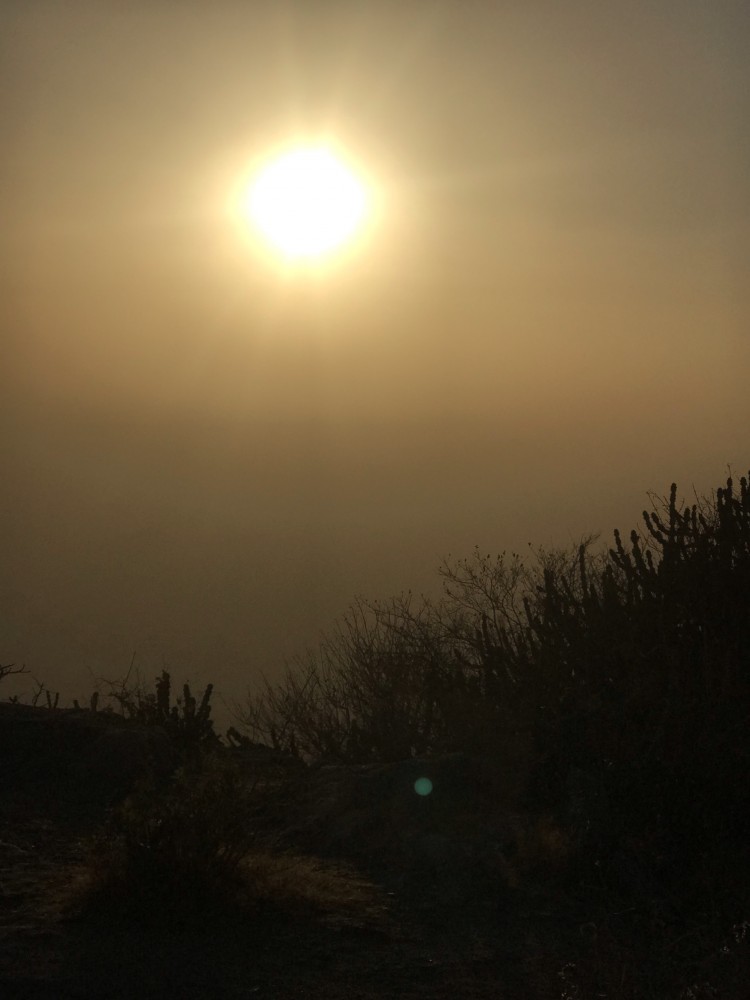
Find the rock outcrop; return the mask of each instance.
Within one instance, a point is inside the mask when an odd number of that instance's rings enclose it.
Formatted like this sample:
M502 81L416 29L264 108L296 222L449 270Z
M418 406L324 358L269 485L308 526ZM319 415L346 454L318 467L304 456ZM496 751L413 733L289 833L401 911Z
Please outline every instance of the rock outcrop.
M148 772L166 776L179 764L178 754L162 730L139 726L113 712L95 712L77 709L52 709L0 702L0 790L33 797L43 795L60 801L87 802L91 804L109 804L126 794L138 778Z

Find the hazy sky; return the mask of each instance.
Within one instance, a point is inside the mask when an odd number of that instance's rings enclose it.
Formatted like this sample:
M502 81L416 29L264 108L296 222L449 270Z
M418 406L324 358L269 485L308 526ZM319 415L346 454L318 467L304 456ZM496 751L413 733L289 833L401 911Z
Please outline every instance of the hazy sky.
M22 662L66 699L90 694L93 674L123 675L132 655L149 678L165 664L177 681L214 682L227 697L239 697L260 671L278 672L287 658L313 644L354 597L435 590L442 556L574 542L584 533L634 527L649 490L705 491L749 465L750 8L744 0L497 2L490 0L299 0L295 2L33 2L0 7L0 215L2 486L3 563L0 584L1 663ZM284 269L249 236L227 206L255 161L281 142L322 135L339 145L377 193L378 214L360 243L325 267Z

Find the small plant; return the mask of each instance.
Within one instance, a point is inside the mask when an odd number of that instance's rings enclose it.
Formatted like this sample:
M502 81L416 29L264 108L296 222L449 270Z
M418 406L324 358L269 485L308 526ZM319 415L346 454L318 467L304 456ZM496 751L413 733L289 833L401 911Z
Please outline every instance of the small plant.
M180 750L192 756L221 743L214 729L210 702L213 691L213 684L207 684L199 703L192 693L189 684L184 683L182 695L171 704L171 676L165 669L157 679L155 693L147 692L139 679L134 683L130 683L131 667L124 679L118 682L99 679L110 687L109 697L117 704L122 714L141 725L161 727ZM96 712L98 704L98 692L94 692L91 701L91 710Z
M90 697L89 706L88 710L93 713L97 712L100 695L98 691L94 691ZM73 699L73 705L76 710L81 710L81 707L77 699Z
M206 908L229 904L239 890L238 872L241 862L256 845L254 816L258 806L252 787L246 784L237 766L208 754L197 765L182 767L166 787L150 778L141 780L128 798L114 810L94 840L92 850L92 881L89 902L120 910L124 914L172 912L194 917Z
M36 707L44 695L44 703L49 711L53 711L58 708L60 696L59 692L53 692L41 681L31 675L36 687L31 696L30 705ZM7 676L23 674L27 674L28 672L25 665L17 669L12 663L6 666L0 666L0 681ZM8 699L11 704L23 704L18 694L12 696Z
M73 908L101 919L159 923L168 921L170 926L199 923L216 917L251 918L270 908L299 915L317 914L371 920L385 912L379 892L365 879L349 869L302 856L274 853L272 843L258 834L257 817L264 805L256 783L248 783L239 767L219 755L205 755L197 766L182 768L166 790L144 780L92 840L89 878L80 891Z
M5 677L27 673L25 665L18 667L12 663L5 665L0 665L0 681L2 681Z

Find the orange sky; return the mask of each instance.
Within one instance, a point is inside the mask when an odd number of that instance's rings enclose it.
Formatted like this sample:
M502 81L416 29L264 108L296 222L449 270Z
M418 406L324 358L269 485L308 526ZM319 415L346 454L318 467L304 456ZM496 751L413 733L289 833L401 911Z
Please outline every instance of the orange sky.
M704 491L748 467L748 241L750 82L750 12L742 2L534 3L442 2L100 3L7 3L0 13L3 156L0 163L4 572L0 584L1 662L22 662L66 698L88 696L93 674L122 675L133 654L148 677L165 663L179 681L214 682L228 696L239 697L251 679L314 642L357 593L380 598L404 589L434 591L441 557L574 541L587 532L633 527L649 490ZM377 222L356 250L321 268L284 271L248 239L226 210L230 194L257 158L290 135L333 137L381 193Z

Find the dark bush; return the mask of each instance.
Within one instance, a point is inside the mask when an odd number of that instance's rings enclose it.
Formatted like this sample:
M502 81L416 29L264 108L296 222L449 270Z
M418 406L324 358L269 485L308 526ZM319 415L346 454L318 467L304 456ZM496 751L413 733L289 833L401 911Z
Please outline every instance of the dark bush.
M644 514L645 533L632 532L626 548L618 531L611 551L594 551L592 538L572 552L539 552L537 564L527 569L520 560L480 556L443 566L444 597L438 602L404 596L384 603L359 601L316 651L291 665L284 680L249 699L243 717L244 726L288 752L360 762L450 750L495 750L508 734L531 734L550 775L542 795L564 795L564 776L572 766L598 767L615 760L641 766L650 760L676 761L702 741L724 741L729 756L736 757L748 694L747 677L750 503L744 478L737 495L731 480L712 498L678 510L675 491Z
M679 505L676 486L643 513L643 527L625 539L615 530L613 548L601 550L588 538L573 551L539 551L535 564L480 555L441 568L445 592L439 602L402 597L383 604L360 602L320 649L290 668L284 680L249 699L244 724L278 744L306 755L364 762L456 750L492 756L527 775L523 805L534 813L556 815L571 843L566 876L568 918L594 914L600 937L630 941L631 955L662 949L690 968L681 942L701 939L704 957L747 917L750 871L747 838L750 819L750 495L747 479L729 480L712 495ZM676 976L677 965L662 964L657 992Z
M93 880L87 902L108 915L160 920L168 915L172 920L194 919L218 908L239 903L243 890L239 873L242 862L256 846L256 825L254 820L258 807L254 791L234 764L215 755L204 754L198 763L178 771L168 786L145 778L118 808L114 809L94 840L92 858Z
M129 674L117 684L110 683L110 698L114 700L122 714L141 725L161 727L180 752L193 756L220 744L220 739L214 730L210 701L213 690L213 684L207 685L199 703L193 695L187 682L183 686L182 697L177 697L174 704L171 703L171 679L168 671L162 671L161 676L156 679L155 693L146 692L141 681L129 684Z
M426 603L415 612L409 594L383 604L358 601L317 650L291 665L282 684L266 683L264 692L249 700L240 717L244 727L279 750L309 759L322 758L351 763L394 761L440 748L443 723L439 715L440 675L445 673L442 646L433 624L431 607Z

